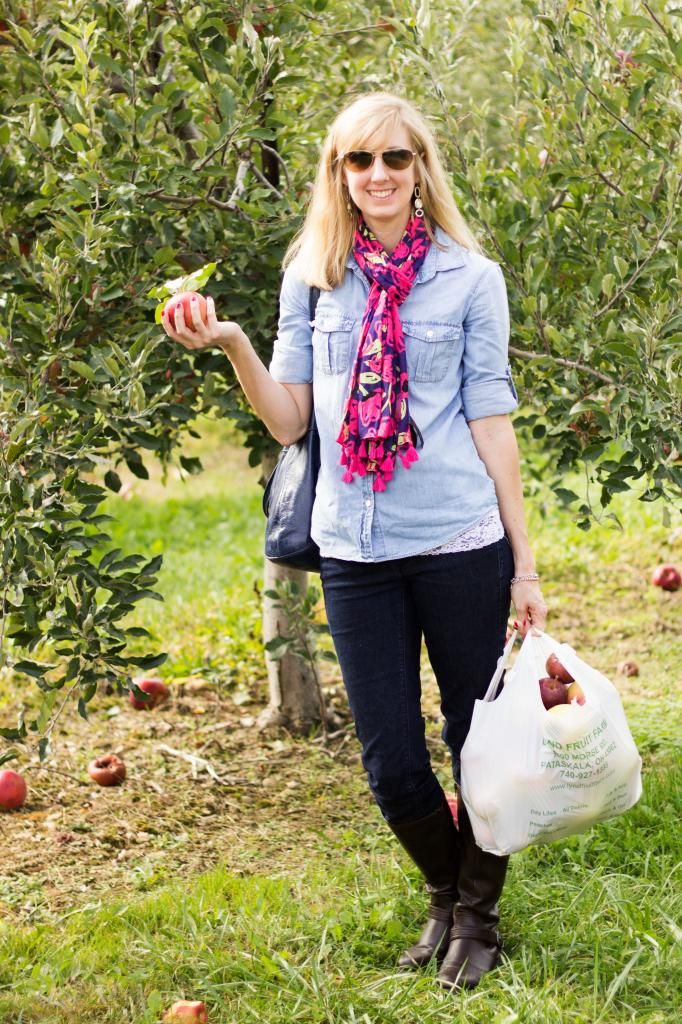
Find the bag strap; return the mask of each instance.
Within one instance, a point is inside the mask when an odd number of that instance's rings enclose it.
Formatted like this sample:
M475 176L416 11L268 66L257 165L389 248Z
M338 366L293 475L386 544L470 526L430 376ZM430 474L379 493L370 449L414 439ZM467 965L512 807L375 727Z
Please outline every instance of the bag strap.
M311 322L314 321L316 314L316 310L320 295L320 289L316 287L310 287L309 292L309 318ZM315 424L315 417L314 404L311 410L310 429L314 428Z
M514 643L518 634L518 630L513 630L511 636L504 649L502 654L498 660L496 668L486 693L482 699L485 701L491 701L495 698L498 686L509 659Z
M315 319L317 305L320 295L320 289L316 287L310 287L309 294L309 304L310 322Z

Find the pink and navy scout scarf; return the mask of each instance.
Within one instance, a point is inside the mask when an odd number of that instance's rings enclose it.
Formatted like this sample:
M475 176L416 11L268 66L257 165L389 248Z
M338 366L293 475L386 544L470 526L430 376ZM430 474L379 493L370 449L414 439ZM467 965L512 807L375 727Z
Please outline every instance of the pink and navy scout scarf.
M430 245L423 219L412 215L401 240L389 257L360 215L353 251L358 264L371 283L363 318L355 365L351 376L342 425L337 440L343 450L339 464L348 466L342 481L350 483L355 472L360 476L374 473L373 491L384 491L393 474L397 456L406 468L419 458L413 443L408 404L408 377L405 342L398 308L407 298Z

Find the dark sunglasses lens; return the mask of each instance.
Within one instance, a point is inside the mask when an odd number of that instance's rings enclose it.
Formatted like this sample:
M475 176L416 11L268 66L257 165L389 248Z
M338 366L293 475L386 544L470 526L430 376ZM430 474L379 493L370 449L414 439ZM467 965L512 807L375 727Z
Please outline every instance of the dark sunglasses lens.
M390 168L394 170L402 170L407 168L412 163L413 155L410 150L402 149L386 150L382 155L384 163Z
M357 170L365 170L369 168L373 161L373 153L366 151L351 151L346 154L344 160L347 167Z

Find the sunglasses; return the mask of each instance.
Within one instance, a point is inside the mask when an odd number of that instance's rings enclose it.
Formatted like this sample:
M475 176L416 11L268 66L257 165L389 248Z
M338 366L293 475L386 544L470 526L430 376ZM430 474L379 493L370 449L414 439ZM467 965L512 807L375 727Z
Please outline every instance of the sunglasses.
M416 152L406 149L389 149L380 153L383 162L390 170L404 170L412 164ZM342 159L346 168L356 171L363 171L368 169L373 165L376 154L370 151L356 150L341 155L338 159Z

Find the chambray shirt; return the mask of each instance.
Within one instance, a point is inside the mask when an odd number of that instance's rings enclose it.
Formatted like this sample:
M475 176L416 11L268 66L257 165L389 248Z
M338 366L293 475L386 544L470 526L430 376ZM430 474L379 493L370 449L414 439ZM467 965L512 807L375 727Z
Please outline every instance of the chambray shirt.
M320 294L314 321L309 320L309 286L296 274L295 262L286 269L281 286L279 326L269 370L275 380L285 383L312 383L321 461L310 531L323 556L362 562L382 561L419 554L458 536L498 506L494 484L475 448L467 421L512 412L519 405L508 364L509 314L505 282L499 263L463 248L438 228L435 236L449 248L445 252L432 244L405 302L399 308L405 339L409 381L409 413L423 436L423 445L416 444L419 458L406 469L399 458L385 491L372 491L372 473L343 483L338 437L370 283L350 253L344 280L338 287Z

